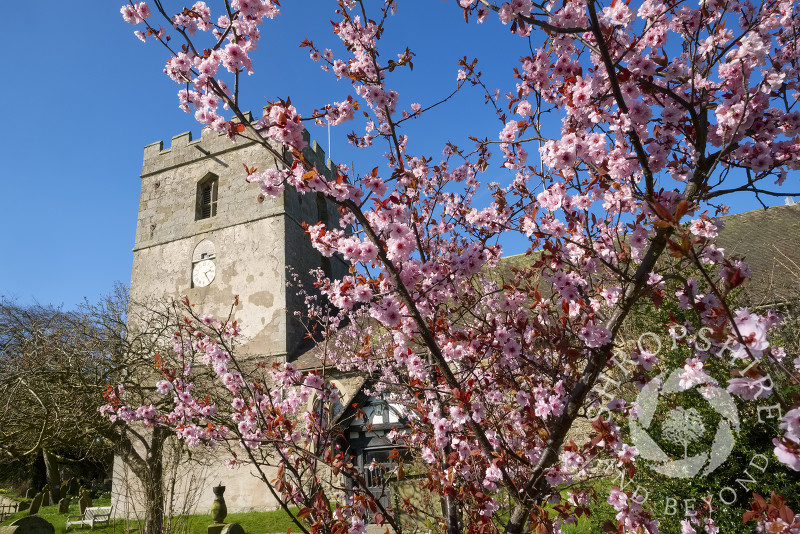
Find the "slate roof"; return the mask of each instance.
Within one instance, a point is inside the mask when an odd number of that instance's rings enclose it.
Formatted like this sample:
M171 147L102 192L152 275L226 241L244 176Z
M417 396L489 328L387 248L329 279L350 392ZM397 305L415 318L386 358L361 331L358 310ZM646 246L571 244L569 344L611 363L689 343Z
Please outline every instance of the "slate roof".
M751 266L753 273L752 279L744 285L744 297L750 305L762 305L778 303L800 298L800 205L774 207L725 216L725 225L717 240L717 245L725 249L726 257L733 255L741 257Z

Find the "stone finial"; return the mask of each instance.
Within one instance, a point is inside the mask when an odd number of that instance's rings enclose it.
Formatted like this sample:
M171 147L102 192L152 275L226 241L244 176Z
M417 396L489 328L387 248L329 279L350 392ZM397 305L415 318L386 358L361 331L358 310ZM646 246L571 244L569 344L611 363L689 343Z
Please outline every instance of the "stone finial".
M219 485L219 486L212 488L215 498L210 511L210 515L213 521L218 524L222 523L227 515L227 509L223 494L225 490L225 486Z

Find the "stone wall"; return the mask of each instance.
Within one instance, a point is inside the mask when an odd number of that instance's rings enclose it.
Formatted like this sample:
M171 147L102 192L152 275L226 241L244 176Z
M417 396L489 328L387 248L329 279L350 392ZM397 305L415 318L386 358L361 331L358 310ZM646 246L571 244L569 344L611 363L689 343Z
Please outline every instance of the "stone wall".
M229 456L223 444L214 450L199 448L192 451L192 462L181 458L175 466L176 444L173 439L165 449L165 486L167 500L168 514L175 516L186 514L197 515L207 515L214 500L212 487L221 484L226 486L225 497L229 513L270 510L278 509L278 504L258 477L256 470L245 465L230 470L224 462ZM120 457L115 457L112 487L112 503L114 516L136 522L144 522L144 505L141 484L134 474L126 468ZM275 477L275 469L267 469L269 477Z

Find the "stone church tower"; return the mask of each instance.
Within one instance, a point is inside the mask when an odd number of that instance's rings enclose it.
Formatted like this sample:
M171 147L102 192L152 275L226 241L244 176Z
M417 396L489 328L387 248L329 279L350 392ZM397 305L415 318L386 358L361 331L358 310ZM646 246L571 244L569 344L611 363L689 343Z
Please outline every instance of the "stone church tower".
M261 361L284 358L292 362L310 348L303 327L292 312L305 309L297 288L287 284L293 272L299 274L304 287L309 288L310 271L321 268L332 277L341 278L349 268L339 257L326 258L313 249L301 223L334 222L338 220L337 208L320 195L301 195L289 186L280 198L263 197L257 184L246 183L243 164L263 170L281 165L262 146L241 139L234 143L222 135L204 129L201 138L193 141L190 131L173 137L169 148L158 142L145 146L130 292L132 301L143 302L155 299L188 297L200 312L226 319L236 294L240 297L234 318L239 322L245 343L238 348L237 356L255 356ZM196 462L181 464L183 484L194 484L195 496L190 504L186 491L178 508L185 506L201 514L208 510L214 497L209 488L221 481L227 488L225 495L230 512L274 509L278 505L246 466L232 472L223 465L228 452L218 450L202 465ZM112 502L116 517L141 518L143 508L137 480L117 456L114 463ZM322 149L314 142L303 155L319 169L331 172Z
M246 182L243 164L263 170L279 166L267 151L255 143L238 140L235 144L222 135L204 130L201 139L192 140L191 131L173 137L171 147L164 149L162 141L145 146L131 283L132 300L185 296L203 312L222 318L227 316L235 295L240 295L236 315L247 343L242 349L246 354L293 359L309 347L304 344L305 332L292 314L304 305L295 289L286 285L291 269L308 280L311 269L321 268L336 278L347 273L347 266L337 257L325 258L314 249L300 224L334 221L338 218L336 207L319 195L301 195L289 187L279 199L261 196L258 185ZM327 169L324 153L315 141L303 154L320 169Z

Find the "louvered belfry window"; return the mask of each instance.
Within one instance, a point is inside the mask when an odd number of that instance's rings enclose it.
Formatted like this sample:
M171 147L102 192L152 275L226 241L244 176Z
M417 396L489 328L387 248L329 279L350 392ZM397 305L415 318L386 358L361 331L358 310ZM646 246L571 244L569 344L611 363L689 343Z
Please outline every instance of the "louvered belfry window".
M209 175L198 183L196 219L199 220L214 217L217 213L218 187L218 178L213 175Z

